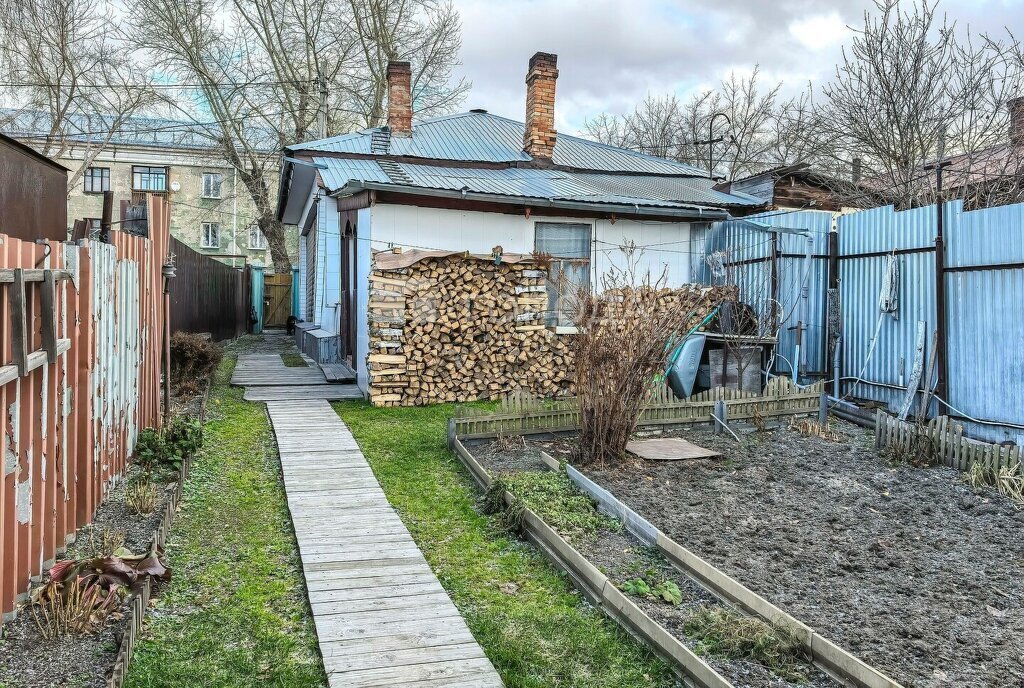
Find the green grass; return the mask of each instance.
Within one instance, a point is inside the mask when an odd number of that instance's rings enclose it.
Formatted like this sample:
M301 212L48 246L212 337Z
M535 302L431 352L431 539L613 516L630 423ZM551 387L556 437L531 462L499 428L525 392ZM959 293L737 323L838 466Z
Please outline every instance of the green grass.
M535 549L510 536L497 517L483 516L475 507L477 492L456 458L445 448L446 422L452 408L444 406L378 409L356 401L334 404L354 434L384 490L500 674L509 688L628 688L665 687L676 685L669 669L572 590L566 576L556 571Z
M280 354L282 361L286 367L308 367L308 363L303 358L300 354L292 352L293 353L284 353Z
M184 501L173 527L166 552L174 577L147 620L145 639L139 644L125 684L131 688L248 687L288 688L322 686L327 684L317 647L279 474L279 466L270 426L262 404L243 402L242 390L227 386L235 359L227 357L219 368L209 402L205 441L185 488Z
M524 471L495 478L485 498L485 512L504 514L504 523L518 530L523 508L529 508L564 537L573 542L590 540L601 530L618 530L622 527L618 521L599 513L592 500L576 487L565 472L535 471ZM507 509L502 497L507 490L516 499Z

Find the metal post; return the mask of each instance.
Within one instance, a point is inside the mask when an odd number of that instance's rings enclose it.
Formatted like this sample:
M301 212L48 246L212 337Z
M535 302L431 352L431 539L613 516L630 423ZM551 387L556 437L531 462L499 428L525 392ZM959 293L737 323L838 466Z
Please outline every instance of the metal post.
M944 149L944 141L940 137L939 146L939 160L933 165L928 165L926 169L934 169L936 174L936 222L935 255L936 340L936 360L937 376L935 394L938 398L948 402L947 371L947 341L946 336L947 328L945 272L944 227L944 211L942 177L944 167L950 165L952 161L942 160Z
M101 221L101 228L99 240L104 243L110 243L110 234L112 223L113 197L112 191L103 191L103 201Z
M828 353L831 353L833 372L832 394L838 398L840 396L839 381L841 377L839 349L841 339L840 330L841 315L838 311L840 307L839 292L839 248L837 227L833 226L829 233L828 246L828 293L830 297L829 303L836 312L832 314L837 325L835 331L830 332L830 340L826 345L826 364L830 357Z

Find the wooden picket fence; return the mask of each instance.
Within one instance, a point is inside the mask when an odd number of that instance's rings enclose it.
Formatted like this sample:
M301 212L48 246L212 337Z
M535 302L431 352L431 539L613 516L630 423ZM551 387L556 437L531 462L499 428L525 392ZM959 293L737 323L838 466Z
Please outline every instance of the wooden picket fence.
M977 463L988 475L996 475L1002 469L1011 469L1019 465L1024 466L1024 449L1015 445L1004 446L983 442L964 436L962 426L946 416L940 416L921 424L900 420L878 409L875 422L875 448L879 450L892 450L904 454L912 451L914 446L923 439L929 443L929 453L939 463L965 472Z
M684 400L677 399L667 385L660 384L653 389L641 412L639 426L676 425L710 423L717 403L724 402L729 421L814 415L819 413L824 386L821 382L801 389L787 378L777 377L770 380L761 394L726 388L715 388L692 396ZM467 439L494 437L500 435L522 435L571 431L579 428L578 400L574 397L555 399L538 398L519 390L501 401L496 411L471 407L458 407L454 413L453 426L456 437Z

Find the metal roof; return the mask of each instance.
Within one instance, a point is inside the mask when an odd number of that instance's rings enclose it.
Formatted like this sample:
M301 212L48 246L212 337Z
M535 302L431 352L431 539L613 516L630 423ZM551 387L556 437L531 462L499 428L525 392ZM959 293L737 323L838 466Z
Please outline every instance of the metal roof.
M217 129L210 126L197 126L196 122L189 121L137 116L126 118L107 143L107 134L115 124L116 115L84 114L68 114L63 136L67 140L118 146L129 145L150 148L185 149L204 150L219 149L219 144L209 135ZM42 111L26 110L0 109L0 128L12 138L39 138L49 135L51 118L50 114ZM260 150L271 152L279 149L279 143L275 133L256 127L249 127L247 131Z
M710 189L711 180L686 177L655 177L637 174L609 174L578 172L539 168L505 168L499 169L459 168L401 163L386 160L386 168L375 160L316 156L312 159L319 167L322 181L329 191L336 192L353 181L370 182L398 187L432 189L495 195L527 199L559 199L583 202L651 207L681 208L761 205L761 201L748 196L730 195Z
M468 112L424 120L414 124L412 134L406 137L390 136L386 155L442 160L502 163L530 162L532 158L523 151L524 124L485 112ZM686 175L707 178L708 172L689 165L560 133L556 140L552 161L555 165L587 170L652 174ZM388 131L383 128L375 128L325 139L287 146L287 151L327 152L331 153L381 155L381 135ZM378 146L373 146L375 135Z

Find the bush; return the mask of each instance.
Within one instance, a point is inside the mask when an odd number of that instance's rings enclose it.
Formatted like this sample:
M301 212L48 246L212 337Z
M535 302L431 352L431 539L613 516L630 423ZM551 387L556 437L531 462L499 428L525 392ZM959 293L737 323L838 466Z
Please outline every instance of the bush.
M170 344L171 366L171 389L181 396L195 396L202 388L203 382L209 378L220 363L223 353L219 347L198 334L182 332L177 332L172 336Z
M190 416L178 415L173 418L168 426L161 432L153 428L144 429L140 434L136 444L136 459L143 471L148 473L159 468L168 468L180 471L184 457L192 456L202 447L203 439L202 426L198 419Z

